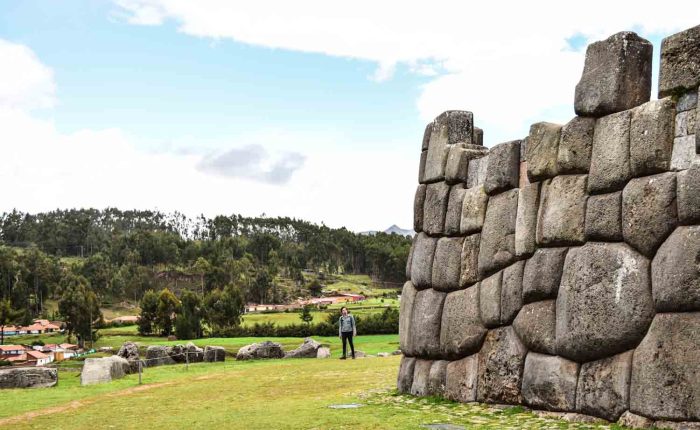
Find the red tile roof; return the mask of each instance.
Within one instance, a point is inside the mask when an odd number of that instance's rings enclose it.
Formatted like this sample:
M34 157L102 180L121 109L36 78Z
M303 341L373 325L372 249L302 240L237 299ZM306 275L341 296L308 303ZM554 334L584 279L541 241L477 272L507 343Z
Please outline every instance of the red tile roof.
M27 358L31 357L37 359L37 360L42 359L49 358L49 356L39 351L32 350L26 352Z
M16 351L18 350L23 351L27 349L24 346L20 345L0 345L0 351Z

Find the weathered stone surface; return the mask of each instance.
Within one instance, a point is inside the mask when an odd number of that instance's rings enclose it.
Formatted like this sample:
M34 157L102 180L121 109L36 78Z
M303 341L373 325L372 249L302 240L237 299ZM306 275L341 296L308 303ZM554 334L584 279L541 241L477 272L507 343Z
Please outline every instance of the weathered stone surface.
M411 269L411 280L414 286L419 289L429 287L432 280L432 273L433 259L438 239L429 237L424 233L420 233L417 237L414 248Z
M428 381L428 394L435 396L444 396L446 388L446 374L449 361L443 360L435 360L432 364L429 374Z
M236 356L236 360L265 359L283 358L285 354L281 344L269 341L265 341L245 346L239 350ZM222 347L207 346L205 349L205 361L224 361L225 356L225 352Z
M471 142L475 145L483 146L483 137L484 133L482 129L478 127L474 127L473 134L473 142Z
M581 79L576 87L574 107L577 115L598 117L632 108L650 100L652 65L652 53L653 47L651 43L632 32L619 32L604 40L592 43L587 47L585 64Z
M139 353L137 344L131 341L127 341L121 346L116 355L126 359L130 363L130 368L128 373L137 373L139 365Z
M196 363L204 361L204 350L189 342L184 347L184 351L187 355L190 363Z
M519 179L520 149L520 141L516 140L499 144L491 148L489 154L489 161L486 179L484 183L484 188L487 194L491 195L512 188L518 188Z
M669 95L678 94L687 90L697 88L700 83L700 25L662 39L661 48L661 60L659 82L659 98Z
M316 358L319 359L323 359L330 358L331 356L331 352L329 347L320 347L317 351Z
M632 177L631 173L629 151L630 141L631 111L625 111L606 116L597 121L594 133L591 164L588 180L588 191L592 194L606 193L622 189L627 181Z
M518 203L516 217L515 242L515 252L518 257L528 256L535 252L536 248L536 239L537 217L539 206L539 195L540 183L534 183L525 186L520 189L518 197Z
M438 235L443 233L450 188L445 182L438 182L440 183L428 184L426 188L426 195L424 203L423 231L431 235Z
M461 402L472 402L476 401L477 393L478 369L478 355L474 354L459 360L453 361L448 364L447 369L445 397L450 400Z
M413 382L413 377L415 369L415 364L416 360L415 358L403 356L401 359L397 381L397 388L400 393L410 393Z
M412 343L415 355L426 358L439 358L441 350L440 339L442 312L446 294L432 289L428 289L417 292L411 318L411 324L410 331L412 339Z
M622 195L622 229L624 240L647 257L652 257L658 247L674 229L677 223L676 188L676 175L672 173L664 173L631 180L624 189Z
M500 314L501 324L509 324L516 316L522 307L523 303L522 296L522 290L523 274L525 265L525 261L519 261L503 269L503 277L501 287L501 291Z
M693 224L700 224L700 164L694 164L687 170L677 173L677 200L679 223L684 225Z
M433 128L433 133L430 140L428 150L424 152L426 153L425 163L423 171L423 182L431 183L444 180L445 176L445 169L450 150L453 145L448 145L446 141L446 136L443 136L435 132L435 128Z
M156 345L152 345L147 348L146 352L145 363L146 367L153 367L163 365L168 365L175 364L175 361L170 355L169 347Z
M662 420L658 420L654 422L654 428L658 429L669 430L700 430L700 422L682 422Z
M0 389L25 388L46 388L55 386L58 381L58 370L54 368L40 367L11 367L7 368L0 368Z
M466 190L463 197L463 201L461 213L460 230L461 234L469 234L481 231L484 221L488 200L488 196L485 192L483 186L476 186Z
M418 234L414 235L407 259L406 265L406 269L405 274L407 279L411 279L412 264L414 252L416 245Z
M460 287L466 287L472 285L480 279L478 267L478 261L480 245L480 234L474 234L464 238L461 260L462 262L461 269Z
M566 257L556 305L556 331L557 353L567 358L581 362L599 359L631 349L641 340L650 324L654 312L649 279L649 261L626 244L589 242L585 246L570 249Z
M500 311L501 289L503 271L500 271L482 280L479 287L479 311L483 324L487 327L492 328L500 326Z
M422 184L426 183L425 178L425 168L427 161L427 156L428 150L421 152L419 163L419 168L418 181L421 185Z
M428 386L432 364L432 360L417 359L414 366L414 370L413 379L410 391L410 394L417 396L425 396L429 395Z
M556 351L555 329L556 321L556 305L554 300L546 300L524 305L513 322L513 327L518 336L523 343L529 350L541 353L555 355Z
M562 127L557 158L557 170L560 174L587 173L590 167L595 122L594 118L579 117L577 116Z
M617 422L620 425L636 429L648 429L652 427L654 423L653 421L645 417L640 416L632 413L629 411L625 411Z
M652 294L657 312L669 312L700 311L700 267L698 263L700 259L700 226L678 227L659 249L651 264L652 282Z
M528 164L528 177L531 182L534 182L553 177L557 174L557 166L558 150L562 127L561 125L544 122L542 122L531 125L526 148L526 157Z
M115 379L119 379L125 376L129 372L130 366L128 361L122 357L114 355L114 356L98 358L86 358L80 375L81 385L90 385L100 383L110 382Z
M449 236L456 236L460 234L460 227L462 216L463 199L467 190L461 185L455 185L451 187L448 202L445 220L444 233Z
M426 125L423 136L421 150L424 151L428 150L431 136L432 136L433 124L433 122L431 122Z
M576 403L576 389L579 367L578 363L560 357L529 352L526 357L523 375L522 388L522 393L525 403L533 407L556 411L574 411Z
M488 155L481 156L483 157L474 158L469 161L468 172L467 188L475 187L484 184L486 179L488 169L489 159Z
M610 421L616 421L629 407L629 389L633 350L607 358L583 364L579 376L577 388L577 410L583 413L604 418Z
M473 143L472 139L473 135L473 116L472 112L456 110L442 112L433 122L433 133L431 136L431 141L438 133L440 139L444 139L447 144L455 144L459 143L469 145Z
M534 254L525 264L523 279L523 302L528 303L540 300L551 299L556 298L562 274L564 263L568 248L540 248Z
M584 243L585 237L584 230L586 206L586 189L587 175L561 175L544 184L542 188L536 235L538 245L563 245Z
M677 102L676 107L677 112L684 112L690 110L695 110L698 105L698 91L692 90L687 92L686 92L679 97Z
M489 330L479 354L478 370L479 376L477 394L477 400L481 402L511 404L517 404L522 402L521 385L524 361L527 351L524 345L519 340L511 326Z
M445 169L445 181L449 184L466 183L468 177L469 151L461 146L456 145L451 147L449 151Z
M623 240L621 219L622 191L612 193L592 196L588 197L586 210L585 231L586 240L613 241L621 241Z
M630 398L630 411L650 418L676 420L700 420L700 384L698 380L700 373L700 313L695 313L657 314L646 336L634 352L631 381Z
M286 353L283 358L316 358L318 350L321 346L321 344L313 339L307 336L299 347Z
M513 189L491 197L488 202L484 225L482 229L479 256L479 272L482 277L494 272L511 264L515 259L515 224L517 212L518 190Z
M437 290L447 292L460 288L461 255L463 246L463 238L460 237L452 238L443 237L438 240L433 263L432 278L432 287Z
M695 134L696 110L688 110L690 111L681 112L676 115L675 120L675 130L674 137L680 137ZM671 143L669 146L672 146L672 138Z
M696 159L697 161L695 136L691 135L690 136L678 137L674 139L670 169L674 171L688 170Z
M630 168L632 176L636 177L663 172L669 169L673 147L674 131L675 104L671 98L666 98L648 102L634 109L631 117L630 146Z
M414 199L414 231L421 232L423 228L424 205L426 194L426 185L422 184L417 187Z
M407 281L403 287L400 299L399 328L399 342L401 351L408 356L414 356L414 351L412 343L411 326L412 313L417 291L411 282Z
M480 348L487 331L484 327L479 315L479 284L466 289L453 292L446 296L442 312L440 338L441 351L443 356L450 359L457 359L477 352Z

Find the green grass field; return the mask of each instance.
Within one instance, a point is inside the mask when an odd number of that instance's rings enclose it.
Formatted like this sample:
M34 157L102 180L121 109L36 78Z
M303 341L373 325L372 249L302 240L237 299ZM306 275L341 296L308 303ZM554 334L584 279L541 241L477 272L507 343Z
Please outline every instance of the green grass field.
M116 428L123 429L174 428L289 429L421 429L424 424L449 423L471 429L613 429L619 426L599 424L574 424L549 418L540 418L518 407L501 410L477 404L458 404L431 398L420 399L395 394L394 387L399 357L339 361L334 359L277 360L246 362L204 363L191 365L187 371L182 365L148 368L143 375L143 385L138 385L137 374L110 383L81 387L77 373L61 372L58 386L46 389L0 391L0 428L25 429L43 428L70 429ZM356 403L363 405L356 409L330 409L329 405Z

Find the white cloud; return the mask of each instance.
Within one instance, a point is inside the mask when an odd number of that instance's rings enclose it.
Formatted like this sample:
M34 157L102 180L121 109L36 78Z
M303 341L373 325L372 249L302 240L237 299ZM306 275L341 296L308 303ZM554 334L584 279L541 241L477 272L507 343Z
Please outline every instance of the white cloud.
M487 144L526 133L528 124L540 120L566 120L572 114L573 92L583 66L583 53L571 50L566 40L573 36L582 36L590 41L600 39L618 31L633 29L646 36L653 33L666 34L695 25L700 21L700 4L695 0L668 1L660 8L658 2L647 1L621 2L594 0L572 6L559 2L540 1L520 2L467 2L439 0L428 3L415 1L385 2L362 0L342 4L319 0L299 2L279 1L233 2L222 0L117 0L117 4L136 23L149 11L158 10L158 20L150 20L148 24L174 20L184 34L215 39L230 39L254 45L374 61L378 68L370 78L380 81L390 78L397 64L404 64L416 72L440 70L444 72L425 85L417 102L422 121L427 122L444 110L455 108L472 110L479 125L485 127Z
M3 65L0 69L0 108L24 109L47 108L51 107L55 104L53 74L50 68L44 66L30 49L23 45L13 43L0 39L0 57L3 61Z

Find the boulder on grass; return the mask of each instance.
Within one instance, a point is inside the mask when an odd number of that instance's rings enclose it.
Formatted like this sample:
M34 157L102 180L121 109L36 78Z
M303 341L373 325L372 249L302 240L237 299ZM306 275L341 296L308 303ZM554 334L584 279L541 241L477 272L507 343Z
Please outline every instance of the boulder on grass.
M282 348L281 344L269 341L265 341L260 343L256 343L242 347L238 352L236 356L236 360L264 359L279 358L283 358L285 354ZM205 350L205 362L206 360L207 352L208 346Z
M42 367L16 367L12 368L0 369L0 389L23 388L44 388L56 386L58 379L58 373L57 369Z
M186 352L188 355L190 363L204 362L204 350L196 346L191 342L185 345Z
M331 353L330 348L326 347L320 347L317 351L316 359L317 358L321 359L325 358L329 358L331 357Z
M171 348L169 347L157 345L153 345L148 347L146 352L145 367L153 367L163 365L168 365L175 364L175 361L170 355Z
M204 362L221 362L225 361L225 349L220 346L206 346L204 350Z
M130 365L128 361L122 357L114 356L99 358L87 358L84 362L83 368L80 377L81 381L81 385L88 385L100 383L110 382L115 379L119 379L125 376L130 371Z
M138 373L139 363L139 355L138 346L135 342L128 341L123 344L120 348L116 355L126 359L129 363L130 367L129 369L129 373Z
M316 358L321 344L313 339L307 336L299 347L293 350L286 353L284 358Z

